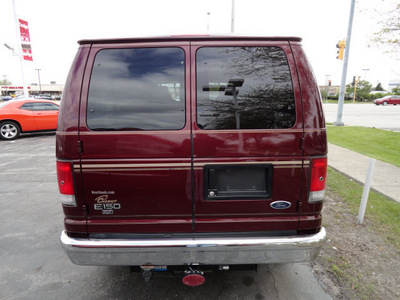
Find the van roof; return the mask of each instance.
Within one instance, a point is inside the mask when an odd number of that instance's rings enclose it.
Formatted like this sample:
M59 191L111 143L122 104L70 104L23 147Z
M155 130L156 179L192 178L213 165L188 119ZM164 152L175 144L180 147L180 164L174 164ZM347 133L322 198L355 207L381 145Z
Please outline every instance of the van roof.
M275 37L257 36L225 35L173 35L169 36L149 37L120 38L106 39L89 39L79 40L78 44L82 45L85 44L98 44L121 43L143 42L164 41L186 41L190 40L197 41L208 41L217 40L232 41L243 40L276 41L287 41L300 42L303 40L299 37L283 37L279 36Z

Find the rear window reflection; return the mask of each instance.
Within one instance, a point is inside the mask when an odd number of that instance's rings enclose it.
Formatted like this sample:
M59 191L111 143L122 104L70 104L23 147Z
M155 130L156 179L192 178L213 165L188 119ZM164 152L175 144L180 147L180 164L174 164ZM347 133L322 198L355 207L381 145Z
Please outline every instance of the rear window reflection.
M197 123L199 128L208 130L225 129L260 129L291 128L295 123L296 117L295 102L290 72L285 52L281 48L275 47L206 47L198 49L196 59L197 81Z
M184 51L179 48L134 48L132 49L109 49L100 51L96 56L92 72L88 97L87 116L87 126L93 130L174 130L183 128L185 124L184 71Z

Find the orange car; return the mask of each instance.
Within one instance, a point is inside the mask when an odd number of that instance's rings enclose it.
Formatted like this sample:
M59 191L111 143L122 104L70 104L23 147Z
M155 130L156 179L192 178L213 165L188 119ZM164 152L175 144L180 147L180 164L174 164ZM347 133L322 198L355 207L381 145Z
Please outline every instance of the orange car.
M11 101L0 103L0 138L6 140L12 140L17 138L21 132L30 132L41 131L56 130L57 125L59 105L51 101L43 100L11 100Z

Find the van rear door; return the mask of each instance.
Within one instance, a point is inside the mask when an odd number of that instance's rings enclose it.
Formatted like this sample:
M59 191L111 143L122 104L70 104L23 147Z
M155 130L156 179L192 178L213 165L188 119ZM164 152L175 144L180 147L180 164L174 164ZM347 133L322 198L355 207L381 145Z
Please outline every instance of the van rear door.
M231 41L205 42L198 41L191 44L192 68L192 93L196 98L196 107L193 111L193 151L195 210L195 231L199 233L215 232L262 231L268 234L291 234L298 229L299 219L299 204L301 200L302 188L303 152L301 145L303 134L302 108L295 65L288 41L254 42L244 41L240 44Z
M90 234L103 233L135 234L140 233L192 232L192 202L190 118L190 100L184 89L189 83L186 78L185 67L189 62L189 58L185 53L189 48L188 42L172 42L159 44L155 43L97 44L92 45L84 80L80 113L80 129L81 165L76 167L81 169L83 181L85 202L87 207L87 226Z

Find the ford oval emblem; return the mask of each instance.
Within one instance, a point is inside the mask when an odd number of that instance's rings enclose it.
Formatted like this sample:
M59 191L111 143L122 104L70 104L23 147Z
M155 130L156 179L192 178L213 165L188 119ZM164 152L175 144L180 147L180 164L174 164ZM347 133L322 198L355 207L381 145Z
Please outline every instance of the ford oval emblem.
M275 201L270 204L271 207L275 209L286 209L290 207L291 207L291 203L286 201Z

